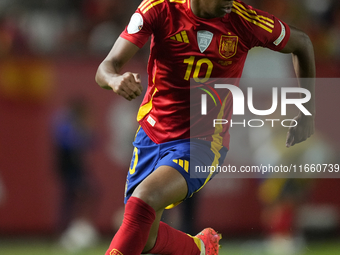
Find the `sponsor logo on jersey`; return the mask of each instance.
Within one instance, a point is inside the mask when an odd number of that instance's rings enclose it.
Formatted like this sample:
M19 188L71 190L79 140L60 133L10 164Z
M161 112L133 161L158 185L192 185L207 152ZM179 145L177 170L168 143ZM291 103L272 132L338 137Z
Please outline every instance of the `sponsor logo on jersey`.
M190 43L187 35L186 31L182 30L184 31L180 31L182 32L176 34L175 36L171 36L170 39L174 40L179 42Z
M197 40L199 49L202 54L209 46L211 42L213 37L213 33L203 30L201 30L197 32Z
M222 57L227 59L232 57L236 54L237 50L238 40L238 36L230 36L222 35L220 41L219 49L219 53Z
M143 25L143 17L138 13L134 13L131 17L130 21L127 28L127 32L130 34L134 34L138 32L142 29Z

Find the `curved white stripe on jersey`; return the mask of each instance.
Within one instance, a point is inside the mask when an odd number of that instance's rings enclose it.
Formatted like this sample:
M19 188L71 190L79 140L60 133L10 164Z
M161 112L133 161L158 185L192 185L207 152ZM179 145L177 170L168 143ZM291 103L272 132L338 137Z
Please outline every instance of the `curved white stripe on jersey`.
M283 40L285 37L286 33L286 29L284 25L279 21L279 22L281 25L281 33L279 37L273 42L274 44L274 45L278 46Z

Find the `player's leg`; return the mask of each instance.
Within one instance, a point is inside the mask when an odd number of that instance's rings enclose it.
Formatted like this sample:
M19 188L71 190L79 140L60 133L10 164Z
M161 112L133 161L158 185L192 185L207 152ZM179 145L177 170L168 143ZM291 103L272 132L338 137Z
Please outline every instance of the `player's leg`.
M143 250L143 252L147 252L157 254L165 254L180 255L184 254L191 255L199 255L201 252L201 244L198 238L192 237L171 227L164 223L160 223L160 219L163 212L164 208L171 204L174 204L185 199L187 195L188 189L186 180L178 170L172 167L165 165L159 167L142 182L138 186L132 194L132 198L138 198L140 199L152 207L156 212L156 218L149 232L149 237ZM157 247L155 245L157 239Z
M156 242L158 234L159 228L159 227L164 210L165 209L163 209L156 212L156 216L155 220L152 225L150 231L147 242L146 243L143 250L142 254L147 253L153 248Z
M157 217L154 209L139 198L131 196L136 187L149 175L153 172L158 156L159 146L151 141L147 136L141 126L137 131L134 142L134 147L133 154L127 178L124 203L125 201L125 208L123 222L119 229L113 238L109 248L106 253L106 255L140 255L147 241L151 227Z
M170 166L163 165L159 167L139 184L132 194L133 197L137 197L141 199L153 208L156 212L163 209L169 205L183 200L186 198L188 190L187 184L185 178L177 170Z
M169 166L160 166L139 184L132 194L126 204L123 223L113 239L107 254L118 254L135 255L151 250L154 246L157 238L159 222L164 208L169 205L185 199L188 190L185 178L175 169ZM176 236L178 253L165 253L168 254L180 254L195 255L199 255L200 251L192 238L181 232L180 236Z
M134 141L135 149L127 180L125 199L126 205L123 223L113 239L109 249L106 254L109 255L135 255L140 254L143 250L146 251L155 244L150 252L157 254L174 254L179 255L186 254L200 255L199 247L202 246L202 242L197 238L188 236L182 232L178 231L163 223L159 223L164 207L182 200L190 196L204 185L211 176L205 179L192 179L189 174L190 146L188 141L179 141L158 145L154 143L147 137L141 128ZM197 164L203 164L210 165L216 158L210 147L210 143L203 146L200 142L195 148L199 151L204 151L202 155L197 156L198 162L194 162L193 166ZM218 244L219 236L215 233L208 233L209 238L204 240L204 244L209 246ZM225 153L221 155L217 152L218 158L224 159ZM216 242L211 244L210 239ZM206 254L219 254L214 252ZM204 239L201 234L199 239ZM185 251L191 247L191 251Z
M165 207L169 205L183 200L187 194L188 188L186 180L178 170L169 166L161 166L140 184L132 195L148 202L155 210L159 209L156 214L156 219L152 225L146 245L143 251L145 253L158 254L185 255L199 255L201 254L214 255L218 254L220 235L211 228L206 229L198 235L194 237L173 228L163 222L160 221L161 215Z
M180 255L184 254L191 255L200 255L203 248L203 243L196 237L192 237L180 231L174 229L164 223L159 224L162 212L167 205L175 203L182 200L186 197L188 188L185 178L176 169L169 166L161 166L152 173L143 181L139 184L126 204L123 223L113 239L109 249L106 254L109 255L119 255L124 254L137 255L143 252L147 252L157 254L165 254ZM212 233L210 231L208 238L204 243L209 242L214 238L213 246L218 248L219 237L216 232ZM206 254L219 254L215 252Z
M219 159L224 159L226 151L215 154L211 149L210 142L184 143L169 147L168 149L157 165L161 166L153 173L138 187L133 195L138 195L152 205L156 210L175 203L191 196L196 191L202 188L211 177L209 173L204 177L194 178L190 178L190 167L194 169L196 165L211 165ZM191 254L200 254L204 249L206 254L213 255L218 254L218 243L221 237L211 228L205 230L195 237L190 236L169 226L161 221L159 224L155 221L146 246L144 250L146 253L156 239L155 245L148 253L157 254L170 254L174 255ZM173 171L173 176L177 175L183 177L178 179L185 182L187 188L186 197L179 199L184 193L180 196L176 198L176 194L171 194L178 188L169 182L170 177L163 173ZM155 238L155 233L158 227L157 238ZM164 190L164 183L168 183L166 187ZM193 154L190 156L190 151ZM162 180L163 176L166 179ZM170 190L167 192L167 187ZM172 197L172 199L167 198Z
M156 241L160 219L163 212L166 207L171 204L184 200L187 194L188 190L186 181L184 177L175 169L169 166L162 165L158 168L151 174L142 182L138 186L133 193L131 197L136 197L142 200L153 208L156 212L156 219L150 231L149 237L144 249L145 253L153 248Z

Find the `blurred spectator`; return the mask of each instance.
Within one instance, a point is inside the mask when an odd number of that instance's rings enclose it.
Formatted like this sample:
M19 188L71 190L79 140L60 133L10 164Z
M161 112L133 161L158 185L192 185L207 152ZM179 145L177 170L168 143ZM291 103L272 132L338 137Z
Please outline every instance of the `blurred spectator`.
M64 188L60 223L60 227L66 229L62 235L60 241L61 246L68 251L75 251L95 245L98 238L98 233L93 223L94 214L96 209L96 204L98 201L98 192L95 180L88 167L89 163L87 159L88 153L93 146L94 139L89 110L87 104L82 98L77 99L72 99L68 104L66 109L57 116L54 125L55 146L58 171L60 177Z

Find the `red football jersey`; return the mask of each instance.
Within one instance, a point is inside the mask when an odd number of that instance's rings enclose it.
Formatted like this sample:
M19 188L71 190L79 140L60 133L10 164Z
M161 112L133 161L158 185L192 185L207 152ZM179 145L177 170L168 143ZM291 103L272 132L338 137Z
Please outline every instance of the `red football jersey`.
M201 135L189 132L202 121L206 124L206 120L200 117L200 111L194 116L190 112L190 79L194 77L197 82L205 83L209 78L240 78L248 51L253 47L258 46L266 47L278 51L283 49L289 39L290 31L287 25L272 15L247 5L238 0L234 1L232 12L221 18L205 19L196 17L191 10L190 0L144 0L132 16L129 24L120 36L128 40L141 48L151 36L150 56L148 64L148 86L145 96L138 113L137 119L149 137L156 143L161 143L173 140L202 136L208 140L216 140L223 141L224 146L229 147L229 125L213 127L212 121ZM220 95L222 103L216 113L209 112L210 116L215 114L214 118L230 119L232 114L232 98L228 93Z

